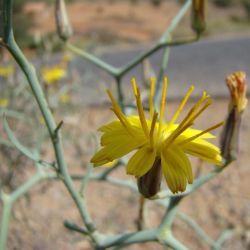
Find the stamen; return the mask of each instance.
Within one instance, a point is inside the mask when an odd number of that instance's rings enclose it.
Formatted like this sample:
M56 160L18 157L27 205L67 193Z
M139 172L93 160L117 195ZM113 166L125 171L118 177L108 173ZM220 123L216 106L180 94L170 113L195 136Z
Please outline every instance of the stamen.
M170 124L174 124L176 120L180 114L188 100L194 89L194 86L192 85L184 98L181 103L173 117L170 123Z
M155 110L154 113L152 117L150 132L150 143L152 150L154 146L154 131L155 127L158 114Z
M207 99L210 97L204 92L202 97L201 98L190 110L183 120L176 129L167 139L164 144L167 146L171 143L182 133L189 127L193 124L193 122L211 103L211 99ZM196 111L206 100L208 102L195 114L194 114Z
M136 82L134 78L132 80L134 94L136 99L137 108L141 124L143 130L146 137L150 136L149 135L149 132L145 116L143 109L142 102L141 103L140 89L136 86Z
M155 83L155 78L151 78L151 82L150 95L150 117L152 118L154 114L154 102L153 98L154 99Z
M225 122L221 122L217 124L213 126L212 126L205 130L197 134L196 135L189 138L185 140L180 142L179 144L178 142L178 145L182 145L194 140L199 137L202 136L202 135L207 133L210 132L210 131L215 129L223 125L224 123Z
M178 127L180 127L187 123L193 122L197 116L201 114L211 103L211 99L208 100L209 97L204 91L203 95L198 102L194 105L193 106L183 120ZM199 111L195 114L194 115L195 111L206 101L207 100L207 101L207 104Z
M113 108L110 109L116 114L116 115L126 130L132 135L132 130L131 125L126 116L124 115L119 106L115 100L115 99L110 91L111 90L107 90L107 93L112 103L113 107Z
M212 100L210 99L205 100L207 101L205 105L204 103L204 106L191 118L194 120L206 109L208 109L206 108L212 104Z
M125 121L121 115L116 109L112 108L111 109L115 114L122 124L126 130L130 130L129 129Z
M188 128L192 125L192 123L188 123L188 124L183 125L185 126L180 127L180 124L177 128L166 140L164 143L164 147L168 147L171 143L173 143L174 140Z
M160 135L162 126L162 122L164 113L166 98L167 87L168 81L166 77L165 76L164 81L162 92L162 97L161 101L160 114L159 121L158 136Z
M134 78L132 78L132 83L134 95L137 96L137 90L136 79Z

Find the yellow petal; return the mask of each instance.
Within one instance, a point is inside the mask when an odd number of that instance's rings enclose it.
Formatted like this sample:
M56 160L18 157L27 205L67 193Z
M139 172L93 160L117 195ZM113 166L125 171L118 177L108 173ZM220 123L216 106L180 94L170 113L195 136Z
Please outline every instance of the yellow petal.
M113 130L118 129L122 127L122 125L119 120L116 120L100 127L98 130L98 131L103 132L108 132Z
M100 166L107 163L119 158L120 158L132 151L138 147L138 143L137 143L129 138L125 138L127 139L119 140L115 140L115 142L114 143L110 143L109 145L102 148L91 158L91 162L94 163L94 166Z
M127 174L129 174L133 175L137 177L140 177L147 173L153 165L156 157L156 153L154 149L153 151L148 145L139 149L130 159L127 166Z
M182 149L187 153L195 156L206 161L217 165L221 165L222 163L222 158L220 154L220 149L216 146L211 143L199 138L186 144L182 145Z
M118 119L116 120L111 122L105 125L101 126L98 130L98 131L103 132L109 132L107 131L118 129L123 127L123 126L119 120ZM128 116L127 119L132 126L137 128L141 129L140 121L138 116Z
M134 128L130 131L133 131L132 136L127 130L126 131L122 125L119 128L117 125L115 129L110 129L102 135L101 140L101 145L103 146L107 145L111 143L113 144L120 143L127 143L128 140L134 141L138 146L145 143L146 139L146 138L142 130L135 128Z
M175 161L176 160L169 155L170 154L162 153L161 156L161 161L163 173L169 188L173 193L181 192L185 191L187 183L187 179L185 174L182 169L178 166L177 165L173 165Z
M118 160L116 160L118 159L114 160L105 164L103 164L103 167L107 167L108 168L113 167L117 164Z
M194 129L190 128L188 129L181 134L187 138L185 139L187 139L198 134L202 132L202 130ZM205 139L215 138L216 137L212 134L208 132L200 136L200 138Z
M176 147L170 147L168 151L167 152L167 158L169 158L170 163L176 168L180 168L183 172L185 174L185 178L187 179L189 184L192 184L193 180L193 176L191 163L190 163L189 159L181 148L174 146Z

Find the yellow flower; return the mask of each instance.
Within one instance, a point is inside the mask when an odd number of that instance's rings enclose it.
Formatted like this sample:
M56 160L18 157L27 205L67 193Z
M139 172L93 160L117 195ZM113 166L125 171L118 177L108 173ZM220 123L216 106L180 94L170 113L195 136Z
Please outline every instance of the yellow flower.
M103 134L101 138L101 144L102 148L92 157L91 162L96 166L100 166L123 156L135 150L136 151L127 164L127 174L133 175L138 178L146 174L153 166L155 162L160 160L163 174L170 189L173 193L185 191L187 183L191 184L193 181L193 177L191 164L186 154L193 155L208 162L218 165L222 164L222 158L220 154L220 149L207 140L215 137L208 132L222 125L222 123L217 124L203 131L191 128L195 120L211 103L210 97L204 92L201 98L193 106L182 121L176 124L177 119L194 89L192 85L187 93L176 112L170 121L165 123L163 121L167 87L167 78L165 78L162 92L162 96L159 114L156 111L153 103L155 80L151 78L150 103L150 119L146 119L141 100L140 94L140 90L136 85L135 79L132 81L135 98L138 111L138 116L127 116L123 113L109 90L107 92L111 100L113 106L111 109L119 119L103 126L99 129Z
M11 65L7 65L9 66L0 66L0 76L3 77L7 78L8 77L14 73L14 67Z
M66 74L65 69L64 69L60 67L56 66L52 68L43 68L41 72L42 74L43 80L48 84L52 84L57 81L60 80L66 76Z
M70 63L68 62L72 61L73 57L73 55L69 53L65 53L63 56L62 61L65 63Z
M61 103L66 104L70 102L70 98L71 99L69 94L63 94L59 96L59 99Z
M8 107L9 103L9 100L6 98L0 98L0 108L4 108Z

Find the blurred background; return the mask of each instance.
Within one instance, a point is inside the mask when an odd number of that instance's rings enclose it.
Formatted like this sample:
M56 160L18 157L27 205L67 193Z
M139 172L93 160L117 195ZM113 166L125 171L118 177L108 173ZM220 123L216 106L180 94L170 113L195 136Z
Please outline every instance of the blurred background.
M70 40L80 48L84 49L104 59L113 65L122 66L147 48L160 37L180 7L186 1L180 0L149 0L145 1L135 0L114 1L110 0L80 1L66 1L70 22L73 28L73 35ZM202 89L206 83L209 93L220 96L226 93L226 89L222 87L218 89L216 85L223 85L222 81L226 75L235 70L244 70L249 74L249 68L250 60L248 54L249 50L250 22L250 5L249 0L208 0L206 13L207 23L207 28L200 42L194 44L175 48L171 51L167 75L176 85L180 84L185 85L184 91L172 91L175 97L182 96L185 92L185 88L194 83L199 83L198 88ZM63 46L56 33L53 1L37 1L22 0L14 2L14 23L16 38L19 43L31 57L37 55L47 63L57 61ZM173 33L173 40L182 40L193 36L190 26L191 21L189 12ZM90 72L97 69L83 60L76 58L73 63L78 72ZM161 52L151 57L153 70L158 68ZM95 83L100 82L100 77L105 82L113 81L101 71L94 80ZM125 76L124 81L128 82L133 75L138 75L141 69L137 68ZM92 102L96 87L100 84L91 84L94 90L89 89L90 97L86 102ZM89 87L88 79L84 82ZM47 58L53 53L53 58ZM215 84L207 84L211 81ZM184 73L179 74L180 70Z
M186 1L180 0L150 0L143 1L141 0L102 0L84 1L70 0L66 2L71 24L74 30L74 41L89 49L99 47L115 45L118 46L133 46L139 43L147 43L155 41L165 29L170 20L177 12L181 4ZM36 1L28 0L14 1L14 16L16 37L19 43L25 48L36 49L43 45L44 40L49 40L54 50L58 50L56 41L53 0ZM207 0L207 26L206 37L225 37L245 35L249 35L250 5L248 0ZM176 32L176 36L183 36L189 33L190 21L188 14Z
M64 120L63 133L67 161L73 174L83 174L95 147L91 135L96 134L97 127L113 118L104 92L107 86L114 90L114 80L104 72L66 49L56 33L54 13L54 1L14 0L14 31L18 43L36 67L43 88L57 121ZM193 98L199 97L204 89L215 98L213 107L198 124L202 128L207 127L211 120L220 121L226 116L228 101L228 92L224 82L225 76L236 70L244 70L250 76L250 0L207 0L207 28L200 41L192 44L171 48L169 62L166 74L170 78L169 91L169 112L173 113L179 104L179 100L192 83L197 87ZM73 0L66 1L70 22L74 32L70 41L82 49L94 54L115 66L122 66L149 47L158 40L185 1L179 0ZM250 249L250 197L249 186L250 138L249 111L247 110L242 125L240 158L217 178L185 200L181 206L182 211L195 218L208 234L215 238L226 228L235 229L235 234L225 244L223 249ZM37 187L15 205L9 234L8 249L42 250L67 249L92 250L89 243L79 234L70 232L62 226L66 217L79 222L79 216L71 199L62 184L56 181L43 184ZM20 141L29 147L36 147L47 160L54 160L43 121L24 77L6 50L0 47L0 114L6 113L12 127ZM105 233L120 232L127 230L135 230L138 210L138 194L103 183L90 183L87 198L91 213L98 227ZM8 143L5 133L0 129L0 169L1 187L9 193L30 177L34 170L31 162L22 155ZM177 220L174 230L176 234L189 248L194 250L209 249L182 220ZM181 40L194 36L191 26L190 13L188 13L173 33L173 40ZM148 204L147 227L158 225L165 210L150 201ZM123 78L122 89L130 94L130 77L135 75L139 82L143 80L143 68L140 64ZM161 61L162 50L151 56L149 61L150 75L158 69ZM158 244L149 243L127 247L126 249L162 249ZM123 167L114 174L121 178L135 179L125 176ZM198 172L202 174L212 169L204 165ZM131 96L127 95L125 101L130 102ZM143 89L148 87L145 83Z

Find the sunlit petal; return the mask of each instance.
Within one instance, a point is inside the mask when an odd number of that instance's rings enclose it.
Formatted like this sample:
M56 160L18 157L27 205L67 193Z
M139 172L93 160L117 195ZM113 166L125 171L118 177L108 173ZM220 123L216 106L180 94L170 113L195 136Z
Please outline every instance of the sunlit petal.
M195 140L183 145L182 147L185 153L187 153L191 155L193 155L201 159L206 161L217 165L221 165L222 163L222 158L220 154L220 149L211 143L201 139L197 139Z
M174 156L172 154L164 153L162 153L161 158L162 164L162 168L164 176L168 185L168 186L173 193L181 192L185 191L187 183L187 179L185 174L182 168L178 163L175 158L171 158Z
M145 147L140 148L130 159L127 166L127 174L129 174L133 175L137 177L140 177L147 173L153 165L156 157L156 152L153 150L148 146L143 146Z

